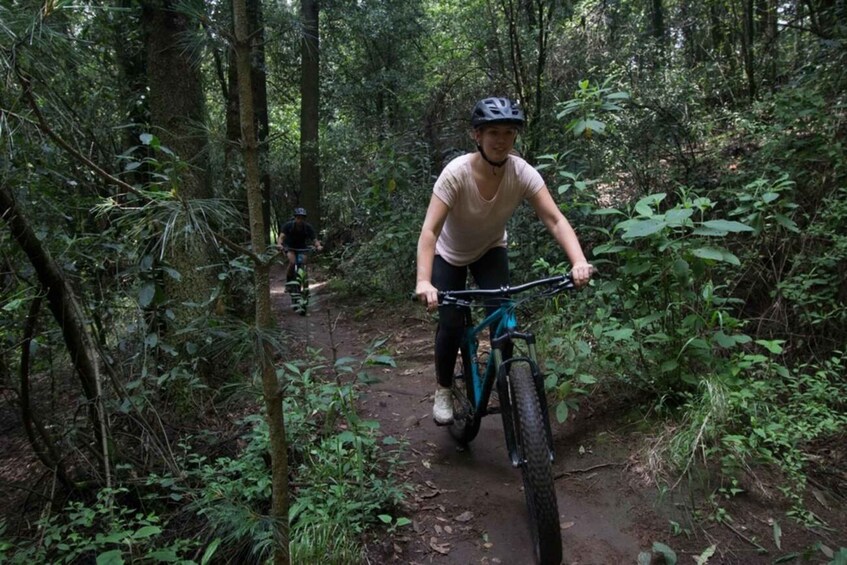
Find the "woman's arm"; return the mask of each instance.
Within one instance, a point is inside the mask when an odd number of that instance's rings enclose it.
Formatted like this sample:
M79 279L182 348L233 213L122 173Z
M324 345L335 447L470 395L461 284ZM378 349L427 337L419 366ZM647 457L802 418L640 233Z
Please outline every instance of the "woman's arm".
M443 201L436 196L432 195L422 227L417 246L417 267L416 288L415 292L420 301L426 304L428 309L434 309L437 305L437 289L431 284L432 270L436 242L445 222L449 209Z
M577 286L582 286L587 283L593 272L593 266L587 262L578 238L571 225L559 209L546 186L528 199L539 218L550 232L567 255L571 263L574 282Z

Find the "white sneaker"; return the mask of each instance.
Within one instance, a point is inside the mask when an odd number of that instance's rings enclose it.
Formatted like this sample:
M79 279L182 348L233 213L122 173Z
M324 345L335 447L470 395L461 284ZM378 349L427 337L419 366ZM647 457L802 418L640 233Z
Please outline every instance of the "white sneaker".
M433 419L437 425L448 425L453 423L453 415L452 394L450 388L439 387L434 394Z

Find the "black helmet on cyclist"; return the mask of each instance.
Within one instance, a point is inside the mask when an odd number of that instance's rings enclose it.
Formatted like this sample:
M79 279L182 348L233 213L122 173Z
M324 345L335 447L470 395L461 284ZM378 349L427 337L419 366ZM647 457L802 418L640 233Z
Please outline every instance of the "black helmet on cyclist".
M305 208L299 207L294 209L294 216L307 216L307 213Z
M509 124L519 126L523 126L525 121L524 113L518 102L502 97L488 97L477 102L473 109L471 117L471 123L472 127L477 128L484 125L497 124Z

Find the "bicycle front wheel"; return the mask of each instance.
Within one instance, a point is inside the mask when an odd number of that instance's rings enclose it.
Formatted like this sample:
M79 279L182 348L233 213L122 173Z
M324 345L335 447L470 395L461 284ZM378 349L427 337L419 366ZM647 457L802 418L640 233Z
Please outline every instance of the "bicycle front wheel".
M454 414L454 421L449 427L450 433L455 440L463 445L470 443L477 435L480 428L480 419L476 416L473 406L474 393L468 355L462 350L457 358L452 387L452 395Z
M310 292L309 288L307 270L301 266L297 271L297 280L299 287L299 291L298 302L295 310L302 316L306 316L309 305Z
M562 549L558 509L544 418L529 364L517 363L510 368L509 383L513 424L521 456L521 469L526 500L529 514L530 530L535 550L536 560L543 565L560 565L562 557Z

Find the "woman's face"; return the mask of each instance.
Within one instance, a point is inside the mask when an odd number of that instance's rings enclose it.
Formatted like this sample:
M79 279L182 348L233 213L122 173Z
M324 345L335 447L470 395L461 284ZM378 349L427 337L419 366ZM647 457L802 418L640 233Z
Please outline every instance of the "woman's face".
M493 161L500 161L506 158L512 150L517 136L518 130L517 126L496 124L482 127L474 131L474 137L476 141L483 149L487 157Z

